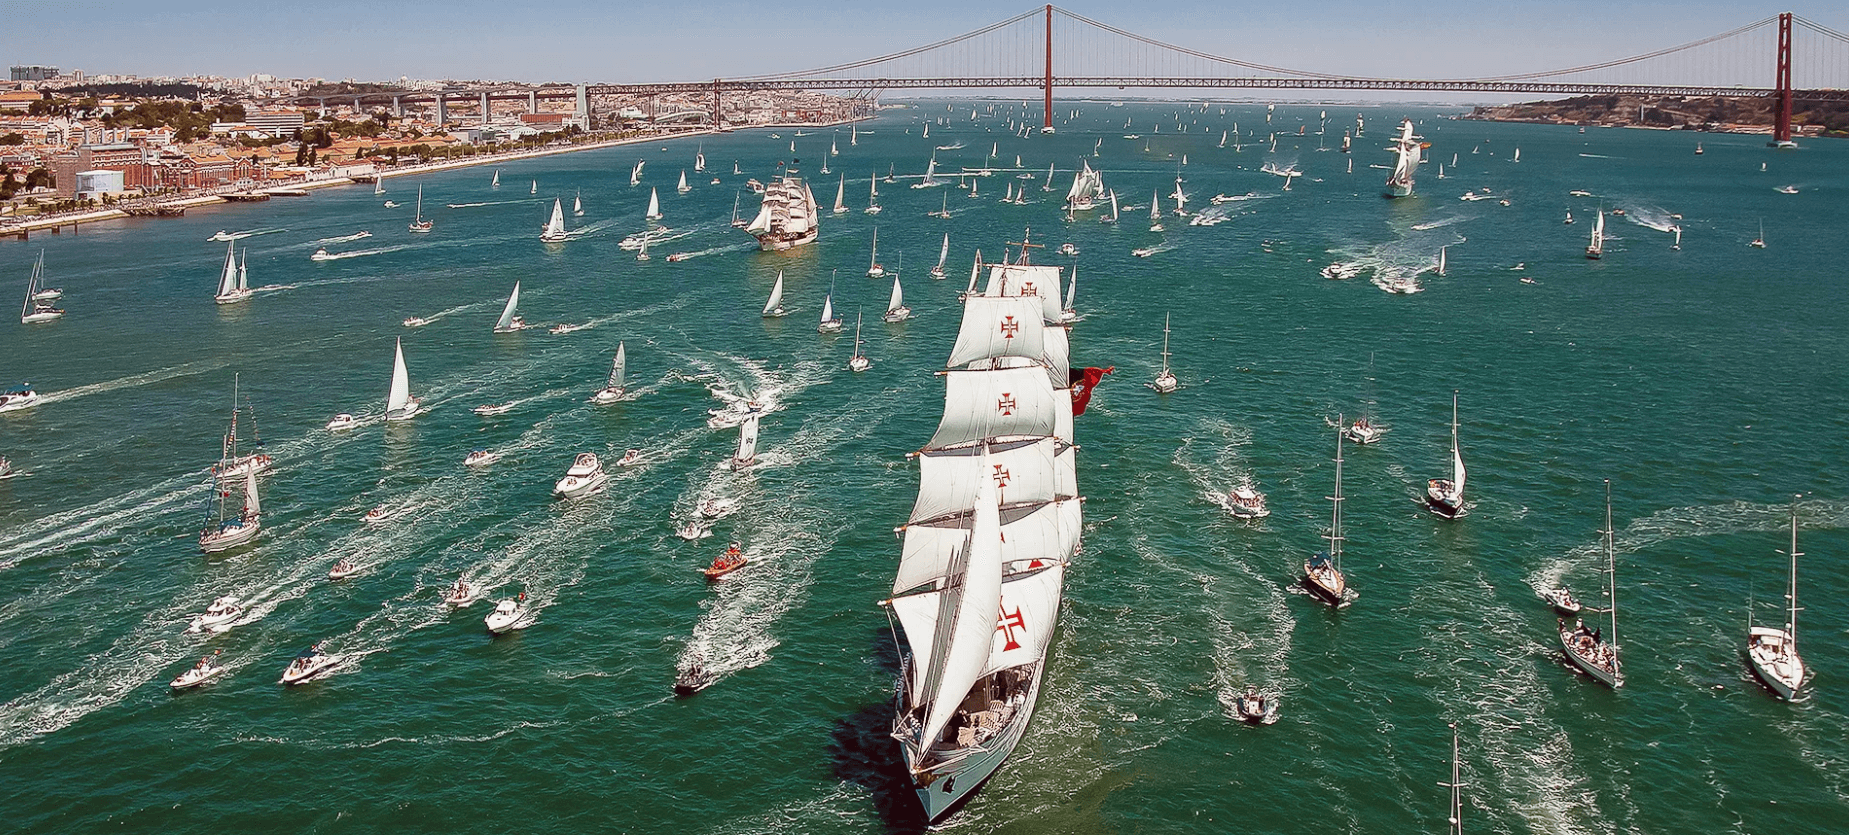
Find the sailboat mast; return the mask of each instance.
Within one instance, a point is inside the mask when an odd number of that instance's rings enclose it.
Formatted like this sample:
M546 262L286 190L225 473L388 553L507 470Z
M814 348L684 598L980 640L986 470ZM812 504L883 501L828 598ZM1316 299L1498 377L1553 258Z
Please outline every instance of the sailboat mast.
M1799 610L1797 599L1797 558L1802 555L1798 550L1797 539L1798 520L1797 515L1797 498L1794 497L1791 512L1791 543L1789 551L1790 562L1788 586L1788 620L1786 627L1788 637L1785 646L1787 654L1795 654L1797 614Z
M1461 810L1461 788L1465 786L1461 781L1461 771L1457 727L1454 722L1450 726L1453 731L1453 767L1450 783L1440 783L1451 788L1449 823L1451 835L1462 835Z
M1608 642L1612 649L1612 669L1615 678L1619 671L1618 649L1619 645L1616 618L1617 605L1615 587L1615 528L1612 522L1611 505L1611 488L1609 479L1605 479L1606 505L1606 525L1605 532L1608 561L1609 628L1610 634Z
M1162 353L1163 361L1163 369L1166 373L1169 369L1169 363L1170 353L1169 349L1170 321L1170 316L1165 314L1164 340Z
M1338 574L1341 569L1342 543L1344 538L1341 532L1341 506L1343 499L1341 492L1342 452L1342 440L1341 429L1344 419L1338 415L1336 439L1335 476L1335 490L1330 498L1332 502L1332 523L1329 538L1331 559Z

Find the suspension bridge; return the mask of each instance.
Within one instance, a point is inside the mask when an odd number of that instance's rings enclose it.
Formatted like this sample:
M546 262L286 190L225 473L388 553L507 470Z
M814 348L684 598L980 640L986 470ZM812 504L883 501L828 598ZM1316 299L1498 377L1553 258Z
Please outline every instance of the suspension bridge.
M581 107L588 96L652 97L672 94L710 96L712 119L718 121L722 94L774 90L846 91L868 98L890 90L1039 89L1044 100L1043 129L1051 130L1055 89L1238 89L1404 91L1448 93L1536 94L1545 96L1612 95L1766 98L1774 108L1774 140L1790 140L1793 101L1849 102L1849 35L1787 11L1702 39L1611 60L1556 69L1467 78L1411 78L1350 75L1275 66L1156 40L1049 4L963 34L889 54L807 70L697 81L478 88L415 93L377 93L314 97L319 103L390 103L401 112L403 103L481 100L485 112L490 100L525 99L533 110L541 99L577 98Z

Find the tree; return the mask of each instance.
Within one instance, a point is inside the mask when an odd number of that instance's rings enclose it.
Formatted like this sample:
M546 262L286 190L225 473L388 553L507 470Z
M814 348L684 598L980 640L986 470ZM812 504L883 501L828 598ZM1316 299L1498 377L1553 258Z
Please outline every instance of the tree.
M39 188L51 188L56 186L54 173L41 166L28 173L25 182L25 187L29 190Z
M0 146L15 146L25 144L25 138L20 134L16 132L10 132L0 137Z

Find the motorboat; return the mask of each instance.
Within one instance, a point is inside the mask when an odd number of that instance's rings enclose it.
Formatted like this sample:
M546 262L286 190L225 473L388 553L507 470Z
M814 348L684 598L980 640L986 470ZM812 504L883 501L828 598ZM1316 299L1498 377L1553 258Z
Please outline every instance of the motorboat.
M206 240L213 242L228 242L236 240L242 237L227 230L220 229Z
M336 256L330 254L326 248L322 247L317 249L309 258L313 261L321 261L336 260Z
M1352 442L1364 445L1376 443L1384 436L1385 430L1366 417L1362 417L1343 429L1343 437Z
M516 400L498 404L491 404L474 407L472 410L475 414L483 416L494 416L504 414L512 410L517 404Z
M1079 248L1074 244L1069 242L1061 245L1058 250L1059 254L1069 256L1075 256L1079 255Z
M24 409L38 405L41 399L40 395L28 386L21 386L4 392L0 392L0 412L6 412Z
M717 681L717 677L697 661L689 664L687 668L678 672L673 688L676 695L682 697L690 696Z
M210 632L215 633L226 631L240 618L246 613L236 596L222 596L215 599L208 607L205 612L195 615L186 631L192 633Z
M1257 688L1249 686L1245 692L1235 700L1235 711L1241 720L1251 724L1268 724L1276 720L1277 705L1274 700L1258 692Z
M412 316L403 320L404 327L412 328L423 327L431 322L427 319L422 317Z
M390 509L386 505L381 504L367 511L364 516L364 520L369 523L378 523L390 520L399 514L402 511L398 509Z
M500 453L494 452L484 449L475 449L465 457L464 465L472 467L486 466L495 462L501 457Z
M331 580L340 580L351 576L359 571L363 566L350 558L342 557L330 569L327 576Z
M1582 611L1582 605L1566 587L1560 587L1546 590L1540 593L1541 598L1546 601L1559 613L1564 616L1576 616Z
M633 466L640 463L643 458L642 452L638 449L631 448L627 450L624 456L612 465L616 467L624 467Z
M1264 495L1255 490L1248 484L1240 484L1228 491L1226 498L1226 508L1235 518L1248 519L1264 518L1270 514Z
M327 423L325 428L329 431L334 432L347 431L355 428L359 425L359 421L352 415L347 413L341 413Z
M0 479L9 478L16 474L11 462L3 456L0 456Z
M554 491L555 496L568 499L582 498L599 492L607 485L608 477L603 470L598 455L586 451L577 455L565 476L556 483Z
M670 263L674 263L687 260L692 257L692 253L686 252L675 252L666 257L666 261Z
M682 525L676 529L676 536L687 541L694 541L711 535L711 529L703 525L696 520Z
M1157 252L1156 247L1147 247L1145 248L1139 248L1132 251L1133 256L1141 258L1145 258L1149 257Z
M739 543L735 542L729 544L725 551L713 560L711 565L701 570L708 581L716 581L742 568L750 562L749 558L743 554Z
M562 335L589 328L591 325L587 323L585 324L559 323L548 329L548 333L555 335Z
M476 590L463 579L459 579L446 590L443 602L448 605L458 607L466 606L475 599Z
M497 603L494 609L483 620L490 634L503 634L518 628L523 628L530 612L524 605L524 591L514 599L505 599Z
M217 661L217 655L223 650L219 650L198 660L194 665L169 682L170 688L176 691L199 687L227 671L226 667L221 666Z
M296 657L285 669L279 683L291 686L305 683L329 671L342 660L341 656L323 653L320 649L320 645L316 644Z
M720 518L727 515L736 510L738 503L735 498L711 497L700 501L697 509L701 516L711 519Z

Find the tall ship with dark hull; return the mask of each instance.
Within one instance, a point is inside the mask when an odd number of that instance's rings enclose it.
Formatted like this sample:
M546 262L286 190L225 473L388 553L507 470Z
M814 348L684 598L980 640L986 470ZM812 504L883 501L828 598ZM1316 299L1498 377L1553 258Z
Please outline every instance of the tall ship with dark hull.
M792 170L765 186L759 213L745 229L759 240L761 251L781 251L813 242L819 235L819 218L816 201L808 185Z
M927 819L935 822L951 812L999 769L1028 729L1045 671L1046 653L1057 624L1066 568L1079 548L1082 518L1073 439L1074 403L1066 326L1062 324L1059 267L1029 265L1024 257L1019 263L991 265L986 290L966 295L958 339L945 365L946 401L941 424L917 457L921 479L919 494L902 533L902 557L886 608L902 635L902 661L893 731Z

